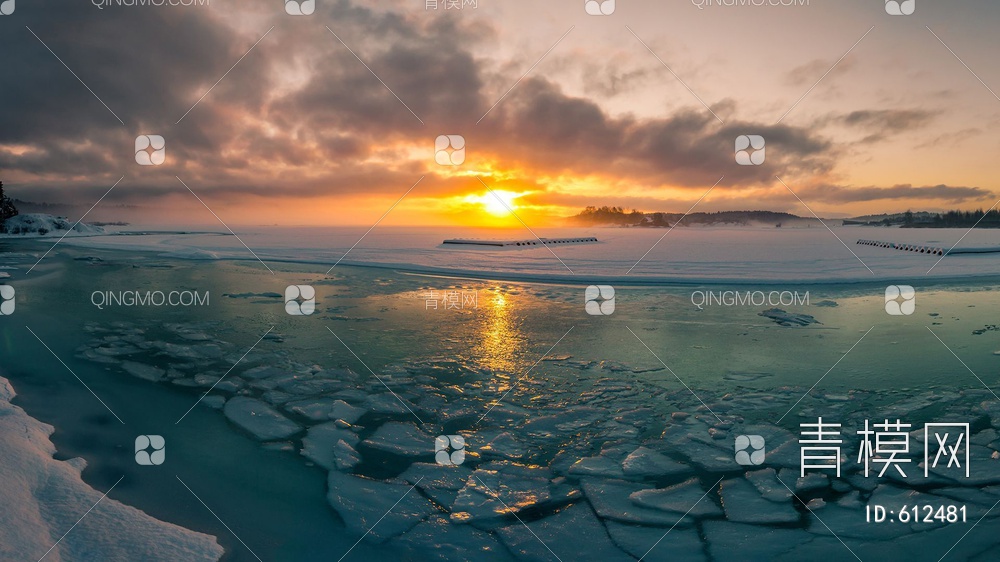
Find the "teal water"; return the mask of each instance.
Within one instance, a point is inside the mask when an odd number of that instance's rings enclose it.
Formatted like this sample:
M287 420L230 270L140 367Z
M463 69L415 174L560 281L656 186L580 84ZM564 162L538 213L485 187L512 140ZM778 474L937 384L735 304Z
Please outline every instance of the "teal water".
M727 287L617 287L616 312L608 317L588 316L583 309L583 287L442 278L342 265L324 276L325 267L283 264L274 275L255 262L184 261L151 254L60 248L27 276L22 273L37 258L22 257L8 282L18 288L16 315L0 319L3 373L20 393L16 401L31 415L58 428L53 438L61 458L80 456L88 460L84 480L104 491L122 475L126 477L110 496L162 519L217 536L231 561L257 559L176 480L183 479L262 560L337 560L359 539L326 502L326 473L298 454L299 440L265 447L204 403L178 422L203 391L128 376L117 358L103 364L80 357L105 337L126 345L163 340L185 348L172 326L179 323L225 344L216 360L198 360L198 373L220 376L271 328L271 332L230 375L235 378L253 365L288 364L350 370L360 375L359 390L369 394L383 390L366 369L372 368L432 420L427 429L487 436L510 430L524 442L527 464L561 470L583 456L600 454L603 446L653 439L671 426L671 413L712 410L739 424L772 423L788 412L778 426L794 434L806 416L839 415L845 421L900 412L921 424L941 415L973 417L989 386L1000 391L999 292L995 284L942 284L918 287L917 312L911 316L887 316L880 285L789 286L781 289L810 293L810 305L784 307L788 312L812 315L816 323L785 327L760 314L761 306L693 306L692 291L723 291ZM94 290L193 290L211 293L206 308L96 308L90 300ZM583 406L603 409L638 430L594 428L594 420L539 430L537 420ZM162 434L169 444L166 464L140 468L132 460L132 440L139 434ZM318 313L307 317L288 316L278 295L291 283L316 287ZM359 472L388 479L406 470L407 461L367 451ZM476 295L475 308L429 307L428 296L449 291ZM397 546L360 543L350 556L384 560L400 556ZM166 353L148 349L128 358L167 370L181 361ZM34 338L29 327L121 418L122 424ZM4 243L7 251L45 252L45 242ZM366 417L364 438L385 418ZM712 473L699 467L697 474L712 484Z

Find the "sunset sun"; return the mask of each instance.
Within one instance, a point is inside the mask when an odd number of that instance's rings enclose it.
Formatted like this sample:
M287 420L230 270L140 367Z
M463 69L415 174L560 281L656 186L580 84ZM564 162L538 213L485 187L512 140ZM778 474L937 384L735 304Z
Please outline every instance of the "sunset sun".
M506 216L520 207L514 201L523 196L523 193L516 193L503 190L492 190L483 194L475 195L470 195L465 198L465 202L481 205L483 210L492 215L499 217Z

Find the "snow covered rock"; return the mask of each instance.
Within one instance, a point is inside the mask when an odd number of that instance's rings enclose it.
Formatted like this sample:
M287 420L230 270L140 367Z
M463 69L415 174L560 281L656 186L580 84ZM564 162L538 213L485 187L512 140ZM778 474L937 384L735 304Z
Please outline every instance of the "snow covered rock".
M22 214L3 221L2 228L2 234L37 236L54 235L61 236L69 230L71 234L80 234L85 235L102 234L106 231L102 228L81 223L76 225L65 218L44 214Z
M53 561L88 560L163 560L216 561L223 555L223 550L213 537L157 520L139 510L107 497L100 501L103 492L93 489L82 481L81 472L86 463L80 458L60 462L52 457L57 450L49 440L54 428L28 416L22 409L9 403L14 393L7 380L0 378L0 456L3 460L3 476L0 480L0 501L4 507L0 511L0 560L38 560L68 529L73 528L44 558ZM81 515L96 504L91 512L81 520Z

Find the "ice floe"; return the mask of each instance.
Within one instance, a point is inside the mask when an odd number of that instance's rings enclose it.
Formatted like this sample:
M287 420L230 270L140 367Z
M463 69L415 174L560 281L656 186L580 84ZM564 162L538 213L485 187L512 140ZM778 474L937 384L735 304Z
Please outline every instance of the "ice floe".
M690 474L692 470L689 466L671 459L665 455L646 447L640 447L627 456L622 463L622 472L626 477L637 478L668 479Z
M520 560L528 562L550 562L554 556L561 560L599 560L603 562L634 562L634 558L630 556L616 546L599 520L585 503L574 505L550 517L522 524L518 522L499 530L498 534L503 542Z
M405 533L436 511L432 503L415 490L413 485L383 482L346 474L331 470L328 477L328 500L333 509L340 515L351 532L374 542L381 542Z
M363 442L364 446L391 454L407 457L426 457L434 455L434 437L423 432L412 422L393 422L382 424L368 439Z
M683 388L665 389L636 376L642 371L620 363L564 360L547 362L544 368L588 381L584 390L546 386L546 381L526 379L499 404L496 373L474 369L469 362L440 357L380 367L381 380L349 371L299 363L286 352L250 357L220 381L241 353L236 345L211 337L218 331L208 324L169 327L167 336L158 327L123 323L88 327L95 340L79 349L80 356L134 377L171 383L199 393L218 383L202 404L221 409L232 422L278 450L294 450L329 473L329 501L358 539L405 494L404 501L370 532L366 541L387 541L424 559L549 560L553 556L520 522L519 517L561 557L637 559L673 527L672 531L644 560L798 560L807 555L828 556L837 549L851 556L818 519L855 545L865 539L885 553L894 540L905 535L915 551L932 543L910 535L934 537L947 530L939 526L871 525L864 521L866 504L965 502L978 518L1000 498L1000 409L986 390L903 389L880 397L864 391L811 392L797 407L796 417L815 420L816 412L835 412L846 427L855 427L866 401L878 398L894 416L937 408L958 419L978 419L972 439L972 479L938 470L925 479L916 454L908 478L864 476L850 458L858 441L845 430L843 478L813 472L800 478L800 444L791 419L781 427L742 417L755 412L785 412L808 388L762 388L772 374L734 371L719 374L731 388L725 394L699 389L704 404ZM766 458L760 466L737 465L733 443L737 435L760 435L766 442ZM462 466L435 465L435 437L460 433L467 442ZM969 535L969 560L986 553L985 541ZM913 433L913 451L922 453L922 436ZM567 524L581 526L573 538L565 532ZM1000 515L1000 510L983 520L984 528Z
M307 432L306 436L302 438L302 455L313 461L317 464L329 470L337 469L342 470L338 465L342 463L349 464L357 453L354 449L361 439L357 434L349 430L338 427L334 421L310 427ZM350 450L338 445L340 441L344 443ZM356 465L357 461L352 464Z
M726 517L729 521L739 523L772 524L783 524L799 522L801 516L790 501L782 502L773 502L762 498L756 488L744 478L724 480L720 485L720 493Z
M301 430L299 425L287 419L266 403L252 398L244 397L235 397L226 402L223 411L230 420L259 439L263 441L288 438Z
M629 499L638 506L674 513L679 517L686 514L693 518L700 518L721 515L722 511L696 477L685 482L672 486L660 489L645 489L634 492L629 495Z
M669 526L676 524L681 527L693 525L693 518L682 518L683 513L674 513L642 506L632 501L631 495L645 489L641 484L618 480L605 480L590 478L581 479L581 485L586 497L596 513L602 518L629 523L652 525Z
M696 529L666 528L629 525L608 520L605 525L614 543L636 559L653 562L708 562L704 551L704 546Z

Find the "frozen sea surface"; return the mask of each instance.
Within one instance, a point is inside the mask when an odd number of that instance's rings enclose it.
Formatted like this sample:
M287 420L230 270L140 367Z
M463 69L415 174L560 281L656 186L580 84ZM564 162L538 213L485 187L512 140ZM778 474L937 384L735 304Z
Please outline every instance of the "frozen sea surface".
M934 268L940 257L855 244L861 239L950 248L961 241L961 247L1000 247L1000 230L914 229L859 227L808 228L680 227L672 230L635 228L533 229L540 238L596 236L600 243L497 250L441 247L445 238L522 239L532 237L527 230L505 230L378 227L366 235L366 228L307 228L249 227L235 230L244 244L266 262L296 262L322 265L322 272L334 264L393 267L398 270L487 277L500 280L545 281L599 281L621 283L719 282L724 283L816 283L971 278L995 275L1000 254L968 254L947 256ZM151 233L66 239L63 243L89 247L160 251L163 256L187 259L255 259L235 236L194 232L182 234Z
M590 317L583 311L581 287L554 284L453 279L395 273L387 264L412 257L410 271L448 265L468 271L511 270L514 276L559 280L563 266L544 249L488 255L435 248L441 232L409 233L403 248L379 250L378 229L355 250L386 268L340 266L328 276L307 259L335 261L363 232L268 239L253 233L276 275L269 275L231 235L126 236L78 239L42 264L40 277L18 284L25 319L42 312L62 318L74 344L65 355L69 361L104 368L112 376L202 399L197 411L229 422L229 429L326 474L325 499L338 520L329 533L354 543L420 560L651 560L690 561L852 559L912 562L950 557L978 562L997 559L1000 491L1000 404L987 386L997 387L998 289L978 255L965 280L920 291L917 315L889 318L872 283L871 276L828 232L798 231L771 255L739 261L731 248L746 231L703 230L707 252L733 257L734 274L752 276L761 263L781 264L780 250L807 264L806 252L792 243L809 236L814 249L829 241L812 303L776 313L768 307L697 310L685 288L662 286L622 290L614 317ZM798 423L822 416L844 424L846 459L860 447L854 431L868 418L898 416L911 423L950 420L972 421L972 479L938 472L926 478L865 477L856 463L846 462L843 476L799 475ZM89 292L124 279L133 287L196 287L213 291L211 309L144 312L93 309ZM965 504L970 514L966 524L869 524L864 506L876 503L887 506ZM477 291L478 308L460 311L428 310L423 296L428 290ZM286 315L281 292L295 282L316 287L317 312L307 318ZM610 261L630 268L623 256L664 233L609 230ZM764 437L768 458L762 466L742 467L734 460L733 439L744 434ZM438 465L435 446L440 435L464 437L465 457L459 466ZM556 248L556 253L581 251L566 264L586 271L586 259L600 261L600 245ZM658 282L670 279L670 258L654 262ZM710 266L707 259L689 253L686 273ZM45 284L61 289L52 300L30 298ZM921 256L887 254L882 266ZM914 435L912 466L919 466L922 445ZM953 346L960 361L933 337L927 328ZM780 276L765 268L762 280L789 282ZM862 267L863 275L844 274L840 268ZM958 257L939 265L954 272ZM154 251L124 251L123 243Z

